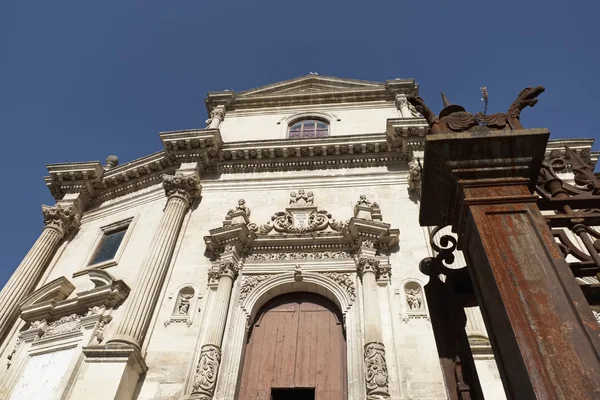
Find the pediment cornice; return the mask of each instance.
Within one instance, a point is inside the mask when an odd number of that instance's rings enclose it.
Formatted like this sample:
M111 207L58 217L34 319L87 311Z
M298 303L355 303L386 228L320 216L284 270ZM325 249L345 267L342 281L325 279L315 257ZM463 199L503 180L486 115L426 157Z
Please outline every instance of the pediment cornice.
M226 106L228 110L233 110L270 107L280 107L297 105L344 103L370 101L394 101L396 94L418 95L418 86L413 79L397 79L384 82L378 82L322 76L311 74L308 75L239 92L230 91L210 92L206 99L206 104L209 115L216 106Z
M27 322L31 322L44 320L50 321L74 314L84 314L94 307L111 308L117 308L127 297L131 289L121 280L116 279L106 271L90 269L76 273L73 277L88 275L90 280L94 283L94 288L77 293L74 297L68 298L76 287L65 277L59 278L45 285L33 293L24 300L21 306L21 318Z

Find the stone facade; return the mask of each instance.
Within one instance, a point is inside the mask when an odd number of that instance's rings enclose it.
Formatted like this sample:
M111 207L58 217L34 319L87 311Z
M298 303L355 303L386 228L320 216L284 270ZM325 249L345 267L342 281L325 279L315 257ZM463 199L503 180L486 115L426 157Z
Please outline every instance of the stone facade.
M91 162L49 165L46 182L58 204L42 209L46 227L0 295L3 313L0 319L0 360L9 367L0 371L0 397L11 399L33 398L80 399L235 399L248 329L262 305L277 295L298 291L315 292L331 299L343 313L346 336L348 399L446 399L447 395L423 289L428 278L419 271L419 262L433 253L429 243L429 229L420 227L418 220L423 141L428 125L405 100L419 91L414 81L397 79L381 83L310 75L238 93L227 91L210 93L206 101L210 117L204 129L160 133L165 150L120 166L111 158L110 167ZM467 311L467 328L486 399L505 398L481 315L476 308ZM128 227L115 257L101 264L90 265L103 233L121 224ZM289 124L309 117L328 123L329 137L287 139ZM592 140L569 141L581 155L596 162L598 154L590 152ZM563 141L550 142L547 155L560 151ZM456 264L465 265L459 254Z

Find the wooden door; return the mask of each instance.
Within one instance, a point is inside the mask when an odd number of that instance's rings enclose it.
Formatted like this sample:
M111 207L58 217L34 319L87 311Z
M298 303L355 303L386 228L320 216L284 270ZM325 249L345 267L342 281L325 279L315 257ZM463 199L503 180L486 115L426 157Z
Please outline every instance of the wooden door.
M346 400L346 346L340 312L331 301L321 296L310 293L293 293L275 298L264 306L258 315L247 343L238 400L271 400L271 388L315 388L315 400Z

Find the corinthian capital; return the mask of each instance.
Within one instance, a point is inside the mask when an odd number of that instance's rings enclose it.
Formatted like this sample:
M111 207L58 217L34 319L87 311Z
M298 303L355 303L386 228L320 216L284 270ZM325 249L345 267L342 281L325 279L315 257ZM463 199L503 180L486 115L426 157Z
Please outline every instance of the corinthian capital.
M200 180L197 173L188 175L185 175L177 172L175 175L163 175L163 187L168 198L179 197L185 199L189 204L194 199L200 196L201 190Z
M78 227L80 223L80 215L73 206L62 206L58 204L57 205L51 206L42 205L42 212L45 225L60 231L63 236Z
M373 272L377 278L388 278L391 274L391 268L386 265L381 265L380 261L375 258L371 257L356 257L355 260L357 266L357 270L358 274L361 278L365 272Z

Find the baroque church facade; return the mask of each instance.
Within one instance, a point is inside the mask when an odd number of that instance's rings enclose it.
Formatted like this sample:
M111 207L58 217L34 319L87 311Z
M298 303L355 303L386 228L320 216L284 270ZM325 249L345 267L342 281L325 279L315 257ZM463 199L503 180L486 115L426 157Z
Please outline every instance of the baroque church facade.
M241 92L210 92L205 101L210 118L205 128L161 133L162 151L119 165L117 157L110 156L104 165L98 162L50 163L45 181L57 204L42 207L45 228L0 294L0 363L0 399L161 399L244 400L449 399L424 288L429 278L418 269L422 259L436 255L429 238L434 227L421 227L418 219L427 122L406 98L418 95L418 85L410 78L375 82L310 75ZM506 398L481 314L476 306L465 309L467 334L485 399ZM591 151L593 139L548 141L546 159L563 152L565 145L593 163L599 155ZM455 263L465 265L460 253Z

